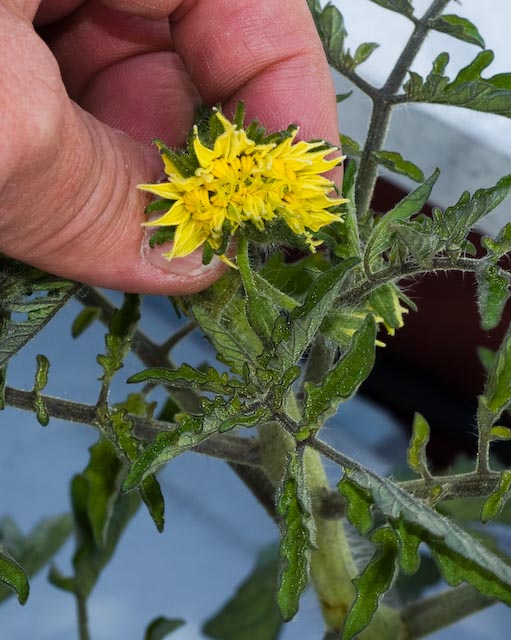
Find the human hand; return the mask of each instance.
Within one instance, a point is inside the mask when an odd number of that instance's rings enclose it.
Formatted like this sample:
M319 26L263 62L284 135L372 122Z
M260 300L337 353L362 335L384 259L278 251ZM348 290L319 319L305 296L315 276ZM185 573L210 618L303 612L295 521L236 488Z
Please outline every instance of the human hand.
M155 182L162 173L160 157L148 141L157 136L176 148L184 143L200 100L212 105L220 103L229 116L240 99L245 103L248 121L256 118L270 131L284 129L291 123L299 124L301 139L322 138L336 144L338 139L335 97L327 64L305 0L112 0L3 0L0 9L0 103L0 252L60 276L95 285L133 292L181 295L204 289L217 279L225 267L218 260L203 268L201 252L167 262L161 256L161 249L149 250L141 223L147 195L135 189L135 184Z

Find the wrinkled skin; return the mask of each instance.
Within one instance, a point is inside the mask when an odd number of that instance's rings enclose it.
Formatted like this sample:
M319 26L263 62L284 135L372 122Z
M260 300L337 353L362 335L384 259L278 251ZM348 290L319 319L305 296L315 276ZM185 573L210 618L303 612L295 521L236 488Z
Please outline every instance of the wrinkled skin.
M165 263L160 257L161 251L149 251L141 224L147 195L135 189L136 184L157 181L162 173L160 158L149 141L156 136L174 146L182 145L193 120L195 107L201 100L210 105L221 103L229 116L240 99L245 102L248 120L256 117L270 130L282 129L292 122L301 125L301 138L324 138L335 144L338 140L335 97L323 51L304 0L180 0L3 0L0 6L0 212L0 251L55 274L96 285L140 293L185 294L200 290L217 279L225 267L217 261L203 269L200 254Z

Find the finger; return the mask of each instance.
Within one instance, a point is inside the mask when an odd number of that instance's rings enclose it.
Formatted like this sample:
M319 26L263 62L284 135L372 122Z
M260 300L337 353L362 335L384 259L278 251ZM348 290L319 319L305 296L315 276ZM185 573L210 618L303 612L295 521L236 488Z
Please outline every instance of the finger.
M4 70L0 90L9 98L0 120L0 136L7 142L0 147L0 251L53 273L97 285L129 291L170 294L190 293L210 285L224 267L214 264L208 269L202 269L199 256L173 261L175 274L155 268L141 252L142 234L142 211L146 201L144 195L134 188L137 183L155 181L160 171L160 164L147 147L104 125L69 102L59 75L59 71L43 43L34 36L31 26L13 19L0 9L0 25L14 42L23 43L23 47L1 47L0 64Z
M325 56L305 0L272 0L256 3L251 0L216 0L213 12L209 1L185 3L172 18L171 31L174 44L203 99L209 104L223 103L232 110L239 99L245 101L248 118L257 118L270 130L284 129L292 122L301 126L301 138L323 138L338 145L337 111L333 86Z

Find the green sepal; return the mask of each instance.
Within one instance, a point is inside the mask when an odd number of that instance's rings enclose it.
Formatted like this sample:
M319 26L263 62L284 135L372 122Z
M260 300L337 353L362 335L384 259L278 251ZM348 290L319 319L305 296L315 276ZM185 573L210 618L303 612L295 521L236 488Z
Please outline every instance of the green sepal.
M38 521L26 537L20 530L12 519L4 516L0 521L0 543L5 546L23 568L24 572L30 577L40 571L59 550L69 537L72 531L72 520L70 514L65 514L46 518ZM0 585L0 603L6 599L14 593L8 588Z
M152 233L149 239L149 246L154 249L156 246L172 241L174 238L176 227L174 226L164 226L156 228Z
M101 309L92 306L88 306L83 308L73 321L71 328L71 336L75 339L82 335L88 327L92 325L95 321L101 317Z
M425 478L431 477L428 465L426 453L426 447L429 441L430 433L430 428L428 422L420 413L415 412L412 430L412 436L407 453L407 460L409 467L419 475Z
M162 640L181 627L185 625L185 621L181 619L171 619L161 616L159 616L150 623L147 628L144 635L144 640Z
M187 178L193 176L198 167L198 163L195 157L189 153L183 150L171 150L165 143L158 139L154 139L153 142L158 148L161 155L167 157L173 165L177 172L183 177ZM193 135L193 131L190 136L190 139Z
M511 498L511 470L505 470L501 472L498 486L495 490L485 501L481 510L481 521L485 524L497 517L501 513L505 506L507 501Z
M208 367L203 370L199 370L185 363L177 369L159 368L150 368L131 376L127 381L129 383L155 383L162 384L171 388L190 389L199 389L203 391L208 391L219 394L230 394L243 389L243 383L239 380L234 378L230 378L226 371L221 373L212 367Z
M437 17L429 23L429 27L437 31L444 33L461 40L478 46L485 50L485 42L475 25L467 19L451 14L444 14Z
M417 182L423 182L425 177L421 169L416 165L410 161L404 159L399 152L391 151L380 151L378 152L373 152L373 155L380 164L390 171L407 177Z
M30 590L27 574L20 564L15 560L4 546L0 543L0 583L12 590L16 595L20 604L24 605L28 598Z
M219 611L204 624L202 631L204 635L215 640L253 640L258 637L267 640L277 640L282 628L282 622L275 601L275 594L278 576L278 555L276 546L272 544L260 553L256 563L251 572L238 587L236 592Z
M350 349L344 355L325 376L320 385L305 383L304 416L302 426L317 428L329 417L335 413L340 403L350 399L373 368L375 355L376 328L373 316L367 315L360 328L355 332Z
M163 198L159 198L161 199L156 199L152 201L145 207L144 212L145 214L149 214L158 211L169 210L176 201Z
M300 597L308 582L310 566L310 555L315 546L315 532L309 495L307 490L304 476L303 461L298 455L296 451L289 451L284 475L278 489L276 501L276 510L279 518L280 532L280 561L277 600L280 613L284 621L290 621L298 611Z
M379 547L375 554L359 576L352 581L356 589L356 597L347 615L342 629L341 640L350 640L355 637L370 624L378 608L381 597L390 589L397 573L398 543L396 534L391 527L386 526L378 529L371 535L371 541Z

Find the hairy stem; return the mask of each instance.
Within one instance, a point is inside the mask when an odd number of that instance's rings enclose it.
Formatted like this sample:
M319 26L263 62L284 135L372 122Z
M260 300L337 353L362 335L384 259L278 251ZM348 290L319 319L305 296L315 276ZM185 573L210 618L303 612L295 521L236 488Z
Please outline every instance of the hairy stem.
M469 585L463 585L440 593L427 599L420 600L405 607L402 612L402 617L407 628L410 640L414 640L428 636L436 631L453 624L469 615L492 605L495 601L486 597Z
M378 172L378 164L374 154L382 149L386 137L394 102L393 97L401 86L408 72L428 33L430 21L440 15L450 0L434 0L423 16L415 22L415 28L400 56L383 87L371 96L373 101L373 108L365 145L361 157L355 191L355 200L359 219L364 219L369 209L374 191Z

